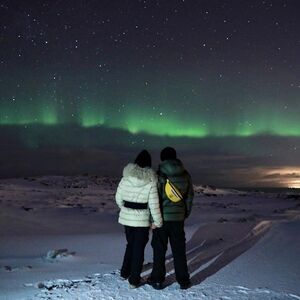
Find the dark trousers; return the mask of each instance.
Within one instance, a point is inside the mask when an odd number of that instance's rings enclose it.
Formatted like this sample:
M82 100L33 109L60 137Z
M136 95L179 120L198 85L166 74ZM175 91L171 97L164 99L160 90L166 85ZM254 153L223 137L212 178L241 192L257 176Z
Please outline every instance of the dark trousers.
M187 266L186 251L186 244L184 228L184 221L165 221L163 227L159 228L153 230L153 236L151 244L153 248L153 267L152 272L150 277L153 282L164 282L166 273L165 262L165 258L169 238L171 247L174 260L175 273L177 282L180 284L188 283L190 279Z
M125 231L127 243L126 249L121 270L121 276L128 279L129 283L135 285L139 284L140 280L140 275L142 270L144 259L144 250L149 239L149 227L137 227L125 226Z

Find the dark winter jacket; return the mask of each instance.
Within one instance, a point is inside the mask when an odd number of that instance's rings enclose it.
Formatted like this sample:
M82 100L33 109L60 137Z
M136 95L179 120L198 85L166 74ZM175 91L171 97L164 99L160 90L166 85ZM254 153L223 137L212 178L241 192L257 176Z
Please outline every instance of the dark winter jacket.
M194 194L192 181L191 177L184 167L181 161L176 159L162 161L159 166L158 171L158 190L160 199L160 203L164 221L181 221L190 215L191 211ZM165 185L167 179L169 179L179 190L185 199L175 203L168 199L164 189Z

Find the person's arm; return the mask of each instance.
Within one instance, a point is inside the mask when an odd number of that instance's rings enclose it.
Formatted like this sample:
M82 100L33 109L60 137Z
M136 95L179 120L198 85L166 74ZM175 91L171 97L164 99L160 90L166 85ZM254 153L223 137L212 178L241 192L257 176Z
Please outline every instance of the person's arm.
M120 209L121 209L122 205L123 207L122 191L122 178L119 184L115 195L115 199L117 204Z
M157 186L158 190L158 193L161 198L163 198L164 191L164 187L166 182L166 179L160 171L157 172L158 180Z
M186 217L187 217L191 214L192 208L193 203L194 193L193 185L191 177L188 173L188 187L187 196L185 200L186 206Z
M162 217L160 209L159 199L156 182L154 182L151 187L149 195L149 203L148 201L151 216L151 220L152 219L155 226L157 227L161 227L162 225Z

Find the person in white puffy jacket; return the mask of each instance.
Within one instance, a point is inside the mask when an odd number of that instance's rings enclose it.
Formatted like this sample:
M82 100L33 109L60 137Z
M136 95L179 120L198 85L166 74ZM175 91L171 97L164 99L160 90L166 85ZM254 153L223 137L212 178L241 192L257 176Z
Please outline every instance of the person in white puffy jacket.
M117 191L115 196L116 202L120 209L119 218L119 223L124 225L127 243L121 271L121 275L124 279L128 279L131 289L139 286L141 278L140 276L144 260L144 250L149 238L149 228L162 227L162 217L160 209L159 198L157 188L157 177L155 171L151 169L151 157L147 150L143 150L136 158L134 163L130 163L123 169L123 176L118 186ZM150 220L154 220L152 225Z

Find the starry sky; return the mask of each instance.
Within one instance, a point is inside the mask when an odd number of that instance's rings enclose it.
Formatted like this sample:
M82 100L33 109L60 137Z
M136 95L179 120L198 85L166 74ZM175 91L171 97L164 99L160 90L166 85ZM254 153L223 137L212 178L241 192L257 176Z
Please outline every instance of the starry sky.
M140 1L136 0L2 1L0 3L0 125L1 177L32 175L48 173L59 174L94 172L118 176L127 161L133 159L139 150L146 148L151 151L157 164L161 147L169 145L176 147L180 157L187 165L196 182L221 186L279 186L300 187L300 118L300 2L296 0L233 1L211 0L190 0Z

